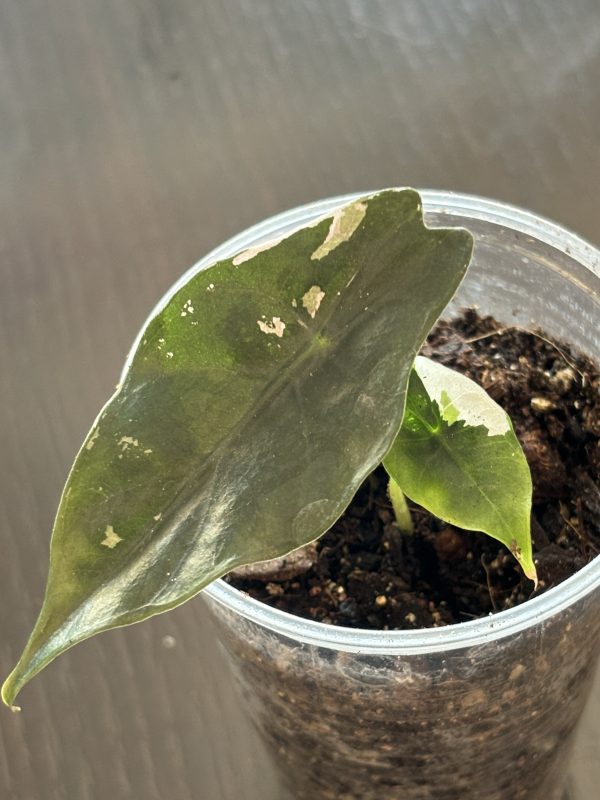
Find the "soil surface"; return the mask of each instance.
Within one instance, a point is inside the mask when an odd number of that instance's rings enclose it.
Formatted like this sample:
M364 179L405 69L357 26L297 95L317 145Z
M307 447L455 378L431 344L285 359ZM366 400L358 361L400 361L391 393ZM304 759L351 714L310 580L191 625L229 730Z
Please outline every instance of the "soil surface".
M410 503L416 529L411 535L398 531L386 491L387 481L383 468L377 469L361 487L347 511L321 539L298 559L281 563L260 578L255 572L229 575L228 580L257 599L290 613L329 624L376 629L408 629L441 626L484 616L522 603L532 596L533 588L508 550L490 537L447 525L418 506ZM477 380L509 414L531 467L534 490L532 518L532 536L541 594L573 574L600 552L600 380L598 368L588 360L572 353L568 346L515 327L502 327L492 317L481 318L471 309L454 320L437 324L422 353Z

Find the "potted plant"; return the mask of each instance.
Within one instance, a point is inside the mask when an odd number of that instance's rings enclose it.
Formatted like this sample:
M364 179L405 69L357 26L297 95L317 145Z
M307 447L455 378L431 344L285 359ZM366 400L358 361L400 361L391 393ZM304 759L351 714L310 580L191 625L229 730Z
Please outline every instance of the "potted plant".
M2 690L9 705L21 686L56 655L95 632L134 622L179 604L204 588L258 726L277 751L297 797L546 798L558 797L571 735L586 698L600 643L598 558L550 591L495 616L437 628L395 631L336 628L273 609L218 579L237 566L281 556L318 537L340 516L367 475L384 459L398 523L407 527L404 493L454 525L484 531L506 544L532 580L536 579L529 528L532 483L507 414L466 378L416 357L426 335L454 295L450 315L459 307L479 305L502 322L540 329L597 358L599 282L592 249L559 229L513 209L479 200L425 192L429 223L463 225L467 230L422 226L420 196L407 190L344 199L308 206L256 227L218 249L175 287L140 334L116 394L99 415L73 466L56 519L46 601L26 652ZM464 282L472 235L476 238L473 263Z

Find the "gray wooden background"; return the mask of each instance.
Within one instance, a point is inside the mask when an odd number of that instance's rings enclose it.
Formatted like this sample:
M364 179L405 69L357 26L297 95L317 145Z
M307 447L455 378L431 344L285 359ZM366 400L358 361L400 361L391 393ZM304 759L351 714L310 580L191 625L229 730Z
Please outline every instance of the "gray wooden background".
M0 669L4 675L14 662L40 605L46 572L48 537L57 500L72 457L101 403L111 393L128 347L151 306L185 268L223 239L268 215L300 203L338 193L394 185L448 188L497 197L548 215L600 244L600 2L589 0L127 0L0 0ZM201 602L195 600L167 616L90 641L60 659L22 693L23 714L0 713L0 799L9 800L276 800L282 796L259 743L238 706ZM600 775L599 687L578 743L576 780L582 800L595 799Z

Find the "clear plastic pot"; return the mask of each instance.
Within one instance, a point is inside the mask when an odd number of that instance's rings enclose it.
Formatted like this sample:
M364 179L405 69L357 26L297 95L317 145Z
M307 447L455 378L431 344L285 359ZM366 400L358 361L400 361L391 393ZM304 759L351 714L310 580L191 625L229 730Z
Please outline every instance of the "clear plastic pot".
M486 618L437 629L391 632L337 628L295 617L257 602L220 580L204 591L255 723L274 752L294 797L315 800L554 800L561 797L574 730L587 698L600 648L600 557L567 581L523 605ZM474 197L430 191L422 193L427 222L432 226L463 225L476 236L473 263L453 307L476 306L503 322L543 329L600 361L600 253L579 238L548 221L506 205ZM355 196L334 198L283 213L242 233L207 256L194 270L313 220Z

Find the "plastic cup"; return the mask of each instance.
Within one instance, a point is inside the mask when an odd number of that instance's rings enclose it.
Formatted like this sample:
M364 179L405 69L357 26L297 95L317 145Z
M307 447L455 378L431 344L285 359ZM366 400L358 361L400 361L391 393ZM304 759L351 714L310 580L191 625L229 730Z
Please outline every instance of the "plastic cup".
M568 580L520 606L480 619L435 629L408 631L376 631L333 627L272 609L219 580L203 592L256 727L272 749L293 796L301 800L556 800L562 796L574 732L587 699L600 649L600 556ZM475 237L474 259L466 279L446 316L465 306L475 306L504 323L539 329L600 361L600 253L577 236L548 221L511 206L471 196L434 191L421 192L427 223L431 226L465 226ZM309 204L266 220L223 244L195 266L194 271L316 219L361 195L351 195ZM171 291L176 291L189 276L188 272Z

